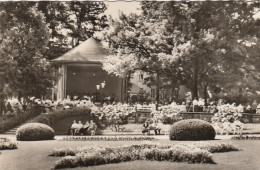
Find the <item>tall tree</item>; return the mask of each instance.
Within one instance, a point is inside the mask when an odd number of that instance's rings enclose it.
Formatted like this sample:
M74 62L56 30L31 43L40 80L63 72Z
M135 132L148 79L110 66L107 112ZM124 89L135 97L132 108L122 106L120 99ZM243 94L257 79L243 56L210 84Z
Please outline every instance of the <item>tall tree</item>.
M232 72L238 72L241 65L247 65L248 67L249 62L244 62L250 58L255 61L260 58L255 56L249 57L250 52L258 40L259 32L259 25L253 16L259 9L259 3L235 2L143 2L143 9L147 15L153 18L158 18L158 16L167 20L165 29L174 35L174 44L172 56L168 56L169 61L173 56L177 56L189 66L192 66L193 70L187 75L191 76L193 97L198 97L198 84L203 83L205 88L207 88L212 73L226 72L228 74ZM256 73L257 69L253 69L251 73ZM184 69L189 71L191 69Z
M1 63L0 76L1 80L0 82L1 92L5 89L9 88L12 93L8 95L14 95L18 97L18 99L24 98L25 103L29 97L32 96L40 97L45 95L49 87L52 87L52 84L55 79L54 75L54 71L43 55L46 49L46 45L48 44L49 36L48 30L43 16L37 9L34 2L1 2L0 9L0 18L1 22L0 29L0 65Z
M50 60L63 54L72 48L78 45L83 41L93 36L95 32L103 30L103 28L107 27L107 18L104 14L106 7L103 2L93 2L89 1L87 2L75 1L70 2L38 2L38 9L43 12L47 23L51 33L51 38L48 45L49 49L46 54Z
M132 14L128 16L122 14L118 21L111 21L110 28L105 34L108 42L114 53L119 54L119 60L121 64L131 66L129 56L135 59L135 68L147 71L151 73L155 73L161 78L165 78L164 81L168 79L173 83L178 81L191 89L193 98L198 97L198 87L204 88L205 100L207 95L207 89L215 83L224 85L226 81L217 80L213 78L224 74L240 74L243 72L251 73L252 77L257 72L259 67L256 66L255 62L259 61L259 57L256 53L251 55L250 51L254 49L259 40L259 21L254 18L255 13L259 11L259 3L235 2L142 2L142 7L143 13L139 16Z

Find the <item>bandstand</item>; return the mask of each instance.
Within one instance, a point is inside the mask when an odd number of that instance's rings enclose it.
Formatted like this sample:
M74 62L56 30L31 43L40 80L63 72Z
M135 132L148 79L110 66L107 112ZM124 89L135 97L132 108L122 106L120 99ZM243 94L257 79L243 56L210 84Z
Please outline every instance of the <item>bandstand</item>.
M98 41L93 38L89 38L89 39L79 45L63 55L51 61L59 64L59 69L60 77L57 86L57 100L61 100L70 96L70 97L77 96L79 97L86 96L94 97L96 102L101 102L105 97L109 97L116 101L125 101L126 95L126 84L124 79L117 77L113 75L109 75L106 71L102 69L102 62L109 53Z

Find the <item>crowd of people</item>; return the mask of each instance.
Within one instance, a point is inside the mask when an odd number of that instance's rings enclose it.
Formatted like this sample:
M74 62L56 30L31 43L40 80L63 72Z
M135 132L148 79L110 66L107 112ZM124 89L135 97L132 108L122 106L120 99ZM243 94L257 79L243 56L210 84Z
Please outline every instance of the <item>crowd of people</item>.
M2 115L20 115L18 114L26 110L27 108L36 107L40 109L41 113L48 113L55 110L64 110L69 109L75 107L82 107L80 108L89 107L95 107L95 106L88 96L85 96L84 99L72 99L68 98L63 100L58 101L46 100L33 97L29 98L29 99L26 104L21 104L25 102L21 101L18 101L18 99L9 99L5 102L6 104L2 113Z

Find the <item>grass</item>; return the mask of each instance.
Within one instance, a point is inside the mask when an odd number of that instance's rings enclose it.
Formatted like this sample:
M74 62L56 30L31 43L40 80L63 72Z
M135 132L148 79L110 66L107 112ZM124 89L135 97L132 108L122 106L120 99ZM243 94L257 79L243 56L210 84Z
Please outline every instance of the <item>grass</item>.
M260 150L256 148L260 148L260 142L252 140L248 141L238 140L228 140L221 140L207 141L210 143L214 143L231 142L239 147L243 149L243 151L237 152L215 153L213 155L213 159L217 164L190 164L166 162L137 161L131 162L127 162L116 164L103 165L91 167L91 170L111 170L118 169L131 170L135 169L136 170L140 169L145 170L184 169L200 169L204 170L213 169L243 169L258 170L260 166L259 156L260 154ZM33 170L37 169L44 170L49 170L54 167L55 162L61 158L56 157L52 157L48 156L53 149L54 148L69 147L73 148L87 146L85 145L94 146L107 146L112 147L136 144L144 143L139 141L108 141L104 143L103 141L97 141L93 142L89 141L63 141L53 140L51 141L35 141L27 142L23 141L19 142L19 149L10 151L8 150L3 150L1 156L1 169L10 170ZM168 139L160 139L152 143L152 141L147 143L177 144L189 144L198 143L200 142L182 141L171 141ZM15 140L15 136L8 136L9 139ZM81 170L84 168L75 168L72 170Z

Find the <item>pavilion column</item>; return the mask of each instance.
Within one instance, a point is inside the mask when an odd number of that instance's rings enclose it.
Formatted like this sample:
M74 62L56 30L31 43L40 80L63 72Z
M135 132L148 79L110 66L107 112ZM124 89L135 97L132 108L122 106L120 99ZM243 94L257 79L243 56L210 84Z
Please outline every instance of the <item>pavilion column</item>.
M67 67L66 65L62 63L61 67L59 68L59 72L61 76L58 82L58 87L57 100L64 100L62 99L66 98L66 90L67 74Z

